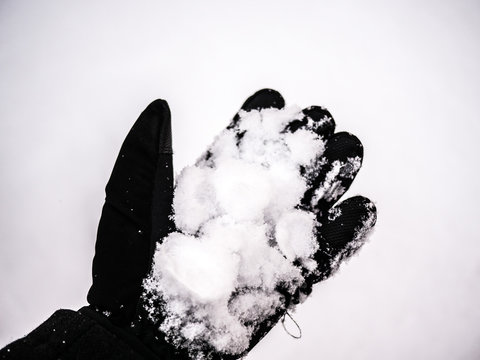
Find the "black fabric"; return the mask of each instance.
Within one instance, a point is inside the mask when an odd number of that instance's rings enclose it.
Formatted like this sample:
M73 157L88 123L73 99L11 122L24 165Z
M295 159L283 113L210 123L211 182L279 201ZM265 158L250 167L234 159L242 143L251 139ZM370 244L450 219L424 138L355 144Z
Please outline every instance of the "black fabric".
M278 91L271 89L266 88L258 91L247 99L241 107L242 110L246 111L267 109L268 108L273 108L280 109L285 106L285 101L282 96Z
M337 270L341 262L355 253L363 243L365 235L373 228L376 222L376 206L368 199L361 196L356 196L347 199L329 210L323 219L323 224L318 230L319 243L320 247L315 256L315 258L319 265L318 272L312 275L308 281L312 285L329 277Z
M175 356L175 348L166 342L163 337L155 339L156 350L161 349L161 351L152 351L152 347L140 337L138 336L138 332L132 325L128 327L120 327L116 326L110 321L109 317L102 314L90 307L84 307L78 311L83 315L88 316L120 339L128 345L129 345L134 352L146 360L156 360L160 359L165 360L169 360L178 359Z
M89 317L71 310L58 310L51 317L25 337L14 342L0 350L0 360L106 360L137 360L156 359L153 357L147 357L135 350L120 338Z
M101 311L111 312L111 321L119 325L128 325L133 318L141 291L141 282L149 270L156 239L166 235L171 229L170 215L173 189L173 172L170 109L164 100L155 100L142 113L125 139L106 188L106 198L98 229L93 269L93 283L88 295L89 303Z
M323 222L322 226L319 230L319 234L324 242L328 243L328 246L337 254L349 241L349 239L354 239L357 233L365 223L369 226L373 226L376 219L376 207L370 200L362 196L355 196L345 200L330 210ZM367 223L370 218L373 223Z

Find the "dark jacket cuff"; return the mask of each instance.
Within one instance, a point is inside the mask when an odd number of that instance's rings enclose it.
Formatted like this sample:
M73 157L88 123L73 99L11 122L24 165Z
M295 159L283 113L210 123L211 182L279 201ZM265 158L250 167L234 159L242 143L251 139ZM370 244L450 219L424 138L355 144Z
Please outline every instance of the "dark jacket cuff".
M119 328L109 323L108 319L88 308L82 308L78 312L70 310L58 310L48 319L25 337L17 340L0 350L0 360L31 360L51 360L55 359L70 360L107 360L111 359L120 360L158 360L163 358L155 355L145 346L125 329Z

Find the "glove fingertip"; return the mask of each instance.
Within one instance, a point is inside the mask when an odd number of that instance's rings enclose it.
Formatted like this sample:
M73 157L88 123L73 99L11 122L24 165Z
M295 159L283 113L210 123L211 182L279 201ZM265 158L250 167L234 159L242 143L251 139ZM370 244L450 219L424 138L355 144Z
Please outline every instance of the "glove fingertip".
M375 205L369 199L362 196L354 196L342 202L329 210L322 226L318 229L319 247L315 257L320 266L318 270L319 273L314 282L319 281L328 277L337 270L341 262L353 256L363 245L366 241L377 221L377 211Z
M145 127L147 131L143 134L151 134L157 138L153 140L158 144L158 153L172 153L172 142L171 119L170 109L167 101L160 99L156 99L147 106L132 129L139 127Z
M336 160L344 161L350 157L357 156L363 159L364 151L363 145L359 139L354 134L347 132L338 132L333 135L329 140L327 144L327 148L325 152L324 156L333 158Z
M326 222L321 228L321 234L324 240L328 243L330 247L340 250L352 242L357 242L362 240L368 233L375 224L377 219L376 207L368 198L361 196L355 196L345 200L328 211Z
M265 88L258 91L248 98L244 103L241 108L243 111L260 110L270 108L282 109L285 105L285 101L281 94L277 91L269 88Z
M254 110L261 110L270 108L281 109L285 106L285 101L282 95L277 91L269 88L265 88L258 91L252 95L245 101L241 107L241 110L248 112ZM238 112L232 120L227 129L235 127L241 117Z

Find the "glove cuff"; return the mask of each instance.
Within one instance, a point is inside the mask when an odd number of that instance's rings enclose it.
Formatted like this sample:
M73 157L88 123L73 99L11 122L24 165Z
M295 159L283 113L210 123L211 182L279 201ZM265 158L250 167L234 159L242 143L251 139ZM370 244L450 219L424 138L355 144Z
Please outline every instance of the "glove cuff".
M73 360L173 360L171 356L156 355L127 329L123 329L114 325L103 315L88 307L84 307L78 311L67 310L63 309L57 311L38 327L24 337L13 342L0 350L0 360L50 360L54 359Z

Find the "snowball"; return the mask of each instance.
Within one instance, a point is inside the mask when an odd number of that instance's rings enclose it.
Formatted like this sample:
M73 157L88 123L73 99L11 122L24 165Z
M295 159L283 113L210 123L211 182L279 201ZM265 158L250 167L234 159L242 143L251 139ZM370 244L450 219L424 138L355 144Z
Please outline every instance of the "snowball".
M324 141L309 128L298 129L294 134L284 130L291 121L304 118L299 106L280 109L241 111L239 119L235 126L224 131L215 139L207 154L194 165L184 169L178 178L173 202L175 223L177 231L168 235L156 249L151 273L143 284L150 306L149 312L153 321L157 310L152 298L162 300L160 330L164 332L167 340L176 346L186 348L193 358L207 358L212 351L223 354L240 354L248 348L251 337L261 323L286 306L285 291L293 295L303 283L305 274L317 270L313 256L318 247L316 236L317 221L314 214L297 208L307 189L307 179L299 173L301 167L315 163L324 151Z

